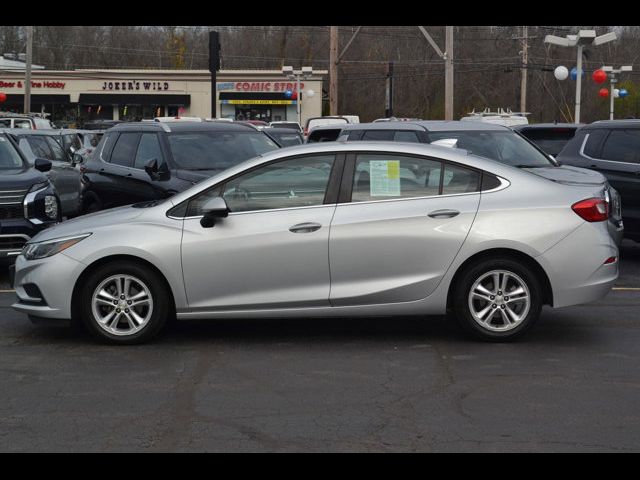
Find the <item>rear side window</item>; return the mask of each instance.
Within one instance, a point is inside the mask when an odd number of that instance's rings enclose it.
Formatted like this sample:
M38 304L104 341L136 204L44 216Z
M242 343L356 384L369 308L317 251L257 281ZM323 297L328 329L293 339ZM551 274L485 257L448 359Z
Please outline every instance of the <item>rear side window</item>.
M573 138L575 134L575 129L558 127L557 128L539 129L531 129L520 132L526 137L532 141L547 153L555 156L559 154L569 140Z
M474 192L479 190L480 175L478 171L473 170L455 165L445 164L443 179L443 194L457 194Z
M391 130L369 130L364 132L362 140L377 141L393 141L394 139L395 131Z
M327 129L312 131L309 135L307 143L324 142L329 141L336 141L339 136L341 132L340 128L336 129Z
M418 143L420 142L416 133L412 131L396 131L394 137L394 141L399 142L407 142Z
M65 162L69 160L62 147L55 138L46 136L46 140L51 148L52 149L55 160Z
M116 142L111 155L110 162L114 164L128 167L132 166L136 151L136 149L140 135L139 133L121 133L117 141Z
M598 158L600 153L600 148L602 141L606 135L606 130L591 130L585 135L588 135L584 149L584 154L585 154L591 157Z
M640 163L640 129L636 129L620 130L616 129L611 131L604 144L602 150L601 159L610 160L627 163Z

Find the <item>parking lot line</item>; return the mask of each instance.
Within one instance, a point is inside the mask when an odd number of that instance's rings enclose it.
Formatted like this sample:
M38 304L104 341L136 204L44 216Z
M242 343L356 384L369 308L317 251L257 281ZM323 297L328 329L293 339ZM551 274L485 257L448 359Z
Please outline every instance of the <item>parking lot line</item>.
M12 293L16 291L12 289L7 289L9 290L0 290L0 293Z
M613 287L612 290L617 291L640 291L640 287Z

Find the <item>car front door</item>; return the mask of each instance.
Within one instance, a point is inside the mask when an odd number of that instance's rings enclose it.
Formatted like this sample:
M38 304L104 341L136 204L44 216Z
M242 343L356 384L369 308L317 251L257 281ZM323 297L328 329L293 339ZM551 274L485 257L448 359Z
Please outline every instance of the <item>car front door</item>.
M100 199L102 204L107 208L115 206L119 206L131 204L140 201L140 195L137 189L136 182L132 180L133 174L133 166L138 144L141 136L140 132L122 132L116 139L108 161L102 165L100 174L104 176L104 180L101 184Z
M176 193L170 189L170 178L151 178L144 168L147 163L151 160L156 160L158 165L162 165L165 162L158 134L154 133L142 133L137 149L132 170L131 171L131 176L126 178L135 186L132 190L137 196L136 201L143 201L164 198Z
M71 159L56 138L49 136L44 137L53 153L51 176L60 198L62 211L63 216L75 215L79 213L80 205L80 189L81 185L80 180L80 171L71 165Z
M185 287L190 309L194 311L239 310L329 306L330 277L329 272L329 227L336 205L327 194L328 186L336 183L334 176L341 172L341 163L332 153L292 157L267 164L241 174L191 199L184 221L182 248L182 262ZM211 229L200 225L201 207L209 199L220 195L224 197L230 210L228 217L218 220Z
M364 305L414 301L427 297L437 286L463 244L477 212L480 196L480 171L432 158L382 153L355 153L347 158L340 199L331 225L330 240L331 306Z

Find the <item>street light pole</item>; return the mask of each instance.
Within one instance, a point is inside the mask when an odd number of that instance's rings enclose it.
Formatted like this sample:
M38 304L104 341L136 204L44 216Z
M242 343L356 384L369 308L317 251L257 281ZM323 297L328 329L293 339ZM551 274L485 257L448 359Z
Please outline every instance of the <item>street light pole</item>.
M24 113L26 114L30 113L31 109L31 80L32 60L33 28L32 26L26 26L26 47L25 70L25 83L24 106Z
M292 80L296 80L296 86L297 98L296 103L297 119L299 124L302 125L301 117L302 103L301 78L305 80L309 78L313 73L312 67L306 66L302 67L302 69L298 71L294 71L292 66L282 66L282 73Z
M582 59L583 47L586 45L592 45L597 46L618 39L614 31L600 36L596 36L595 30L580 30L577 35L568 35L565 37L560 37L552 35L547 35L543 42L565 47L578 47L577 65L576 88L575 116L574 123L580 123L581 84L582 70Z
M618 69L615 69L611 66L606 66L602 67L602 70L609 73L610 83L610 120L614 120L614 99L615 85L618 81L616 75L622 72L632 71L634 67L627 65L626 66L622 66Z

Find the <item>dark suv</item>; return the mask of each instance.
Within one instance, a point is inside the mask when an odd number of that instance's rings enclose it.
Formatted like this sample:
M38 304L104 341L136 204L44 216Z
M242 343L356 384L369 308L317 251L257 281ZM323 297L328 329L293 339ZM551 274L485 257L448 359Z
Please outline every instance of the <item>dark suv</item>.
M262 132L251 126L228 122L137 122L122 124L111 128L106 132L90 158L81 166L82 176L81 203L85 213L118 206L165 198L190 187L200 181L248 159L255 157L265 152L279 148L275 142Z
M606 177L611 185L618 191L622 199L622 214L625 230L625 237L640 242L640 120L609 120L607 121L597 121L578 130L575 136L563 149L556 158L564 164L587 168L598 171Z
M43 229L60 221L60 203L54 187L44 173L51 168L51 162L44 160L38 159L33 169L19 150L14 140L4 131L0 131L0 261L12 261L21 251L24 245L30 238Z

